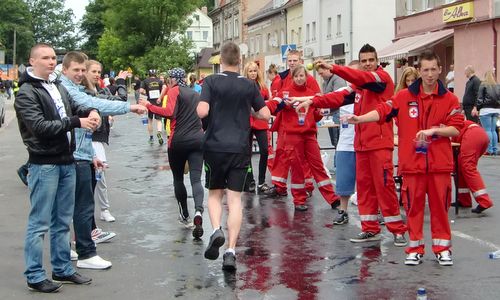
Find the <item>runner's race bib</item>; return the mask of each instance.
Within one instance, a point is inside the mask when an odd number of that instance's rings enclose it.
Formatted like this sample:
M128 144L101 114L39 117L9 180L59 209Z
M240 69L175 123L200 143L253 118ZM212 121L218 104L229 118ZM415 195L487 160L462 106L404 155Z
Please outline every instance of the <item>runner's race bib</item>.
M151 90L153 91L149 91L149 98L151 99L155 99L159 98L160 94L160 91L158 90Z

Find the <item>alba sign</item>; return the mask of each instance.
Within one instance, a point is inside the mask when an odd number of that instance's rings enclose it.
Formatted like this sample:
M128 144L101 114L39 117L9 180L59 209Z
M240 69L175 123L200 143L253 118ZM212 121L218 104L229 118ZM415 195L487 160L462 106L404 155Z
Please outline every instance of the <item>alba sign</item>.
M466 2L468 3L463 3L458 5L447 7L443 9L443 22L446 23L473 18L474 16L474 9L473 2Z

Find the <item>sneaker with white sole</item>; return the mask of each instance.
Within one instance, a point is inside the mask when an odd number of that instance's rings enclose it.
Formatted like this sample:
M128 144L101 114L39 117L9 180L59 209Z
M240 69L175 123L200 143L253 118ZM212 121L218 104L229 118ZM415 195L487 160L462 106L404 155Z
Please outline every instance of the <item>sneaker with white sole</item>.
M79 260L78 260L76 265L78 268L87 269L103 270L111 268L112 264L110 261L107 261L101 258L101 257L97 255L87 259Z
M106 222L113 222L115 221L115 217L114 217L110 214L109 210L105 209L107 210L102 210L100 215L100 219Z
M437 260L440 265L445 266L449 266L453 265L453 261L451 255L451 253L448 249L437 254L436 255Z
M194 228L192 234L195 239L199 239L203 234L204 233L203 226L202 227L203 220L201 215L197 214L194 218L193 220Z
M405 234L394 234L394 246L399 247L403 247L407 245L408 243L404 235Z
M406 264L404 265L420 265L418 264L422 263L422 255L418 253L414 252L410 253L409 253L406 258L404 263Z
M378 241L381 239L380 235L375 233L369 232L360 232L355 238L351 238L350 241L354 243L368 242L373 241Z
M71 249L70 252L70 260L72 261L76 261L78 260L78 256L77 252Z
M101 220L105 222L113 222L115 221L115 217L113 217L109 211L110 210L104 209L106 210L101 210Z
M178 220L180 224L184 226L185 228L189 229L193 229L195 227L193 223L193 222L190 217L185 218L181 216L179 216Z
M95 228L97 229L92 230L91 237L92 235L92 240L93 240L95 244L103 243L108 241L116 236L116 233L109 231L111 232L101 231L103 230L99 228Z

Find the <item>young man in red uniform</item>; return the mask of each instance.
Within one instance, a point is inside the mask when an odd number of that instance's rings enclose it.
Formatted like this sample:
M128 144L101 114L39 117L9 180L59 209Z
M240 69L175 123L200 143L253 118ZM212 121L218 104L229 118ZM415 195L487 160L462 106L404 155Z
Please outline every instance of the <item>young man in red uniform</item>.
M473 195L475 200L478 204L476 208L472 209L472 213L480 213L494 205L487 191L483 180L477 168L478 161L488 148L489 143L489 139L487 134L483 128L473 121L465 120L464 125L459 136L453 139L454 142L460 143L460 152L458 158L458 174L459 178L458 185L458 203L454 204L466 207L471 207L472 203L470 193Z
M451 173L453 169L453 161L450 137L457 136L463 125L463 117L457 97L452 93L448 91L439 79L442 69L439 58L432 50L426 50L419 56L419 71L421 78L414 82L410 87L399 92L390 100L379 105L375 110L363 115L350 117L348 122L356 124L378 121L378 125L387 122L392 123L392 117L398 117L398 142L399 168L404 179L402 188L403 200L407 214L407 218L410 240L406 249L407 257L405 261L405 265L417 265L421 263L424 252L423 225L426 195L428 199L431 220L432 248L440 265L452 265L451 249L451 232L448 217L451 195Z
M387 228L394 236L394 245L403 247L407 244L404 234L407 229L401 218L393 177L393 153L394 141L393 124L392 119L389 123L375 124L360 124L355 127L355 135L354 146L356 153L356 180L358 196L358 207L362 228L362 232L349 241L357 243L380 240L380 226L378 220L378 211L380 207ZM360 68L357 70L337 65L330 65L321 60L315 62L317 66L325 68L349 82L350 86L343 90L305 100L297 108L306 107L312 104L316 108L334 108L354 102L354 113L358 115L366 113L374 109L393 95L394 85L388 73L379 66L375 48L366 43L360 50L359 54Z
M277 131L278 133L277 143L273 165L271 173L273 186L269 190L265 192L266 195L275 196L287 196L287 184L288 174L290 170L289 158L287 156L285 151L286 143L286 139L283 130L283 123L290 121L283 118L282 114L278 113L270 131ZM287 58L287 62L289 69L276 75L280 79L277 81L273 80L271 88L271 94L273 97L279 94L283 96L282 91L289 92L293 83L292 72L302 61L300 52L296 50L292 50L288 52ZM314 188L311 170L309 165L307 164L303 164L306 181L306 188L310 196ZM308 75L306 81L306 86L311 89L316 93L320 92L319 86L315 79L312 76ZM340 204L340 201L335 202Z

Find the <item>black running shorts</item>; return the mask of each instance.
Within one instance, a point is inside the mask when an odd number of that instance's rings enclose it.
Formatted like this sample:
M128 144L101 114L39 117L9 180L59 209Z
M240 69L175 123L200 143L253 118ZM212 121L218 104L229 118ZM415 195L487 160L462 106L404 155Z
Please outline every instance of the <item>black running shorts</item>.
M242 154L238 153L207 152L204 153L204 165L206 176L206 182L205 187L210 190L221 189L227 189L238 192L242 192L245 184L246 178L249 174L250 162L250 158L249 153Z

